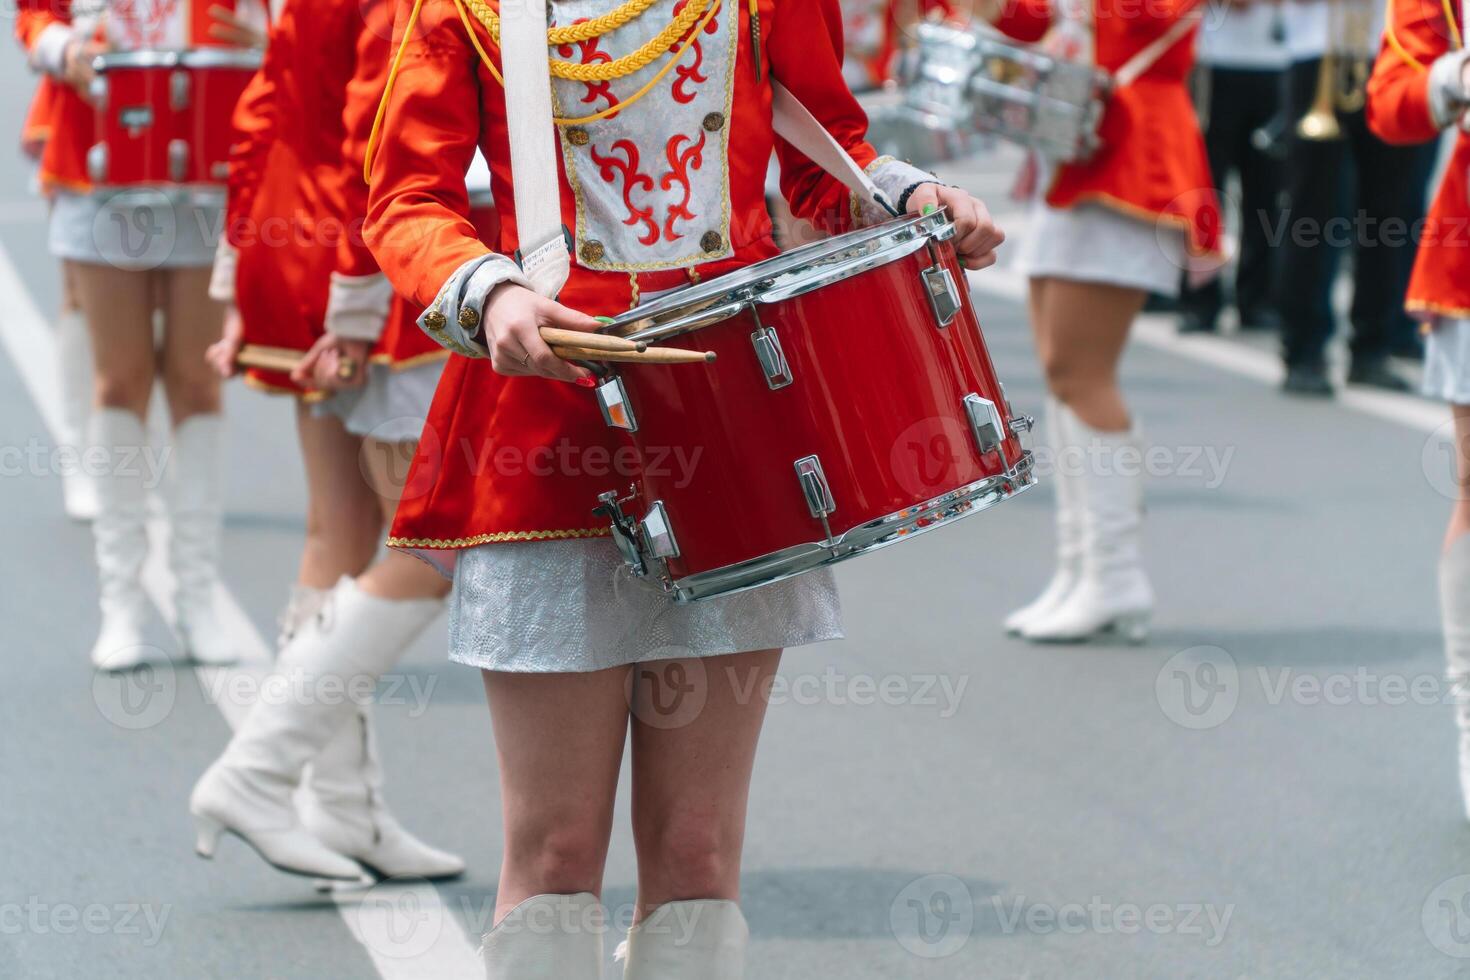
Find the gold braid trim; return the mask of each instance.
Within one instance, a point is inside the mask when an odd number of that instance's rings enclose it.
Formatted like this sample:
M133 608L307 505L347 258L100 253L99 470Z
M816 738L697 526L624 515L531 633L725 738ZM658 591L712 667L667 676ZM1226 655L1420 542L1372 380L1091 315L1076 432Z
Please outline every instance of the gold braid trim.
M561 27L553 27L548 30L548 44L554 46L578 43L598 37L625 26L643 14L656 0L631 0L609 13L582 23ZM481 22L486 26L495 42L499 44L500 18L483 0L470 0L469 5Z
M554 60L550 61L550 73L553 77L580 82L608 81L624 77L647 67L671 49L702 17L713 0L691 0L680 14L662 31L636 52L606 63L585 65ZM485 26L495 44L500 45L500 20L484 0L463 0L464 4L481 24ZM555 45L554 35L559 28L548 32L548 40Z
M389 537L386 543L388 547L396 549L428 549L443 550L471 548L486 544L607 537L611 536L611 528L603 529L586 529L510 532L498 532L457 539L418 539Z

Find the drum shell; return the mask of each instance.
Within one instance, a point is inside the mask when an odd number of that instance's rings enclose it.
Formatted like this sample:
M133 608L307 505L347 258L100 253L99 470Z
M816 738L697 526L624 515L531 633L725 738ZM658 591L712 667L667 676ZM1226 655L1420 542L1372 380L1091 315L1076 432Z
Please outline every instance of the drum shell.
M177 64L165 65L108 65L99 73L99 90L104 93L97 115L97 143L92 149L88 164L93 183L105 186L127 186L176 183L180 173L176 164L171 165L171 146L184 137L181 108L177 107L174 95L178 86L186 83L187 75Z
M99 58L97 140L88 158L92 183L106 187L201 185L223 186L227 182L230 148L234 140L233 111L259 64L258 52L213 49L205 51L165 52L133 52Z
M663 342L664 346L717 352L718 361L706 366L624 366L621 372L639 428L632 436L644 466L638 489L643 507L662 501L681 553L667 562L674 581L826 539L828 531L810 510L794 465L799 459L818 456L836 505L828 520L832 537L1004 472L1024 451L1007 428L1004 461L994 452L982 456L969 424L964 397L975 393L995 403L1004 419L1009 413L951 243L934 241L928 248L806 295L745 311L730 320ZM962 307L949 326L939 327L921 276L932 265L935 254L959 285ZM794 380L790 386L772 390L756 356L751 336L763 325L776 329Z

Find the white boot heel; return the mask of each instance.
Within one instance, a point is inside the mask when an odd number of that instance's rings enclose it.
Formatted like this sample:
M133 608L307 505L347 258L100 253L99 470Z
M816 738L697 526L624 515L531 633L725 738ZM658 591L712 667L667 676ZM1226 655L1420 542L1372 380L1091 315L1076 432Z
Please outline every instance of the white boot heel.
M196 852L200 858L212 859L217 849L219 839L225 829L223 823L206 815L194 814L193 819L196 832Z

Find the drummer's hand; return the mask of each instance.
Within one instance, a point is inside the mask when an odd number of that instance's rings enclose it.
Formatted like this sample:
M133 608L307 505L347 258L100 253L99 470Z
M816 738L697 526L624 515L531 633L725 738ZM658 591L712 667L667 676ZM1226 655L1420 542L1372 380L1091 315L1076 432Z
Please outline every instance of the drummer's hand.
M223 378L232 378L238 371L236 360L243 343L243 324L238 308L231 307L226 315L222 338L207 348L205 355L206 363L210 366Z
M544 326L589 332L596 331L602 325L597 319L561 305L519 285L506 283L495 288L488 297L482 319L485 345L490 352L492 365L497 372L506 376L536 376L590 386L596 382L587 370L557 357L540 337L539 330Z
M239 17L234 11L219 5L211 5L208 12L211 20L208 30L209 36L213 39L234 47L264 49L267 44L267 35L253 24Z
M316 341L291 373L291 380L300 385L323 391L335 391L360 387L366 382L368 358L372 345L367 341L345 338L328 332Z
M90 87L97 74L93 66L94 59L105 51L105 46L96 40L86 39L78 39L70 42L66 47L63 62L63 80L90 102Z
M1005 241L1005 235L994 223L985 205L963 190L934 183L925 183L910 194L907 207L910 214L923 214L927 208L946 208L956 229L955 246L963 265L969 270L980 270L994 265L997 259L996 250Z

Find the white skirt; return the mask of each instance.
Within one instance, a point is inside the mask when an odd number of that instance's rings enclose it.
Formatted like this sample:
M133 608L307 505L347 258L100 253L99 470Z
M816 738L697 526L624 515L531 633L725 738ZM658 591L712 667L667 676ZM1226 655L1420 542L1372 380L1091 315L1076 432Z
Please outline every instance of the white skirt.
M1014 264L1028 277L1047 277L1135 288L1170 297L1179 295L1183 276L1188 267L1185 234L1180 228L1148 222L1097 204L1086 203L1059 210L1038 199L1033 201L1027 225Z
M334 416L340 419L349 433L383 442L402 442L417 441L422 432L445 362L441 359L398 370L387 364L369 364L367 381L362 387L342 391L312 406L316 416Z
M1422 385L1423 395L1457 405L1470 405L1470 320L1449 318L1439 319L1427 337Z
M49 248L57 258L133 271L211 267L223 225L223 199L216 195L166 194L156 190L142 189L84 194L57 192L50 215Z
M472 548L458 554L450 603L450 660L490 671L537 673L596 671L640 662L703 657L803 645L842 638L841 609L834 578L827 569L724 598L677 605L651 583L633 577L611 539L498 543Z

